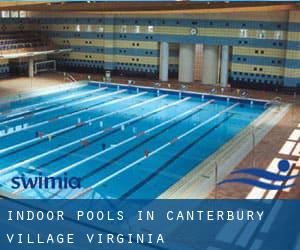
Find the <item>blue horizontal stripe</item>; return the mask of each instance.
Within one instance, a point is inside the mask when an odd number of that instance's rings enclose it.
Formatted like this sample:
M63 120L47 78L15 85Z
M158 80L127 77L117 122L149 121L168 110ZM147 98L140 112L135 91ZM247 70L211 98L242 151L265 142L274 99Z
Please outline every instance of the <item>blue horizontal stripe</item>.
M242 64L259 65L263 65L275 67L284 67L285 63L285 59L283 58L264 57L260 56L253 56L237 55L233 55L232 58L232 62L235 63Z
M287 30L288 24L285 22L256 21L242 20L237 21L233 20L214 20L192 19L168 19L160 18L158 19L140 18L90 18L44 18L40 19L41 24L47 25L48 24L66 24L64 25L73 24L85 24L83 25L92 24L96 24L101 25L105 24L110 25L142 25L163 26L186 27L191 27L214 28L222 28L229 29L227 28L239 29L243 28L252 29L277 30ZM290 27L293 28L298 29L295 24Z
M236 46L257 47L272 48L276 48L285 49L286 45L286 41L282 41L270 39L246 39L242 38L226 37L213 37L201 36L185 35L169 35L161 34L125 33L127 34L119 33L105 33L104 39L126 40L145 41L162 41L182 43L200 43L218 45L218 44ZM70 38L78 38L79 33L81 39L97 39L98 33L88 32L50 32L47 34L51 37Z
M300 32L300 23L296 22L290 22L288 26L289 31L296 32Z
M18 24L38 24L40 19L36 18L0 18L0 25Z
M59 63L63 63L76 64L92 66L93 65L99 66L104 65L104 62L102 61L90 60L68 59L58 58L57 61Z
M232 62L235 63L242 64L246 64L256 66L262 65L276 67L283 67L295 69L300 69L300 58L298 59L289 59L270 57L253 56L237 55L233 55L232 58Z
M296 78L286 77L284 79L284 86L289 87L296 87L300 88L300 78Z
M296 69L300 69L300 57L299 60L295 59L286 59L285 67L287 68Z
M235 77L244 78L255 79L272 80L282 80L283 78L283 76L272 75L268 74L258 73L250 73L246 72L232 71L231 74L231 76Z
M74 67L82 67L99 68L112 69L118 69L139 70L146 70L155 71L159 70L157 65L145 64L128 63L110 62L103 62L92 60L87 60L67 59L57 59L58 66L63 64L68 65Z
M158 57L159 55L159 50L151 49L131 48L124 48L120 47L110 48L106 48L102 46L84 46L86 45L79 46L71 45L69 46L62 46L65 48L71 48L74 52L87 53L97 53L97 54L101 53L117 55L137 56L152 57ZM169 52L169 56L172 57L178 57L178 50L170 50Z
M70 45L72 46L65 46L65 48L71 48L74 52L87 53L95 53L100 54L102 53L114 55L134 56L153 57L158 57L159 55L159 51L157 50L146 49L132 48L105 48L101 46L76 46Z
M280 84L281 86L284 82L284 80L283 76L266 75L262 74L255 74L243 72L231 72L230 76L233 80L242 81L249 81L251 85L251 83L257 83L269 85L276 84Z
M287 23L287 22L256 21L242 20L212 20L190 19L167 19L159 18L161 19L138 18L69 18L0 18L0 25L5 24L5 25L14 24L36 24L49 25L53 24L68 25L74 25L79 24L86 25L88 24L97 25L146 25L161 26L192 27L207 28L242 29L246 29L281 30L285 31L288 30L295 32L300 32L300 23L296 22Z
M300 87L300 78L296 78L279 76L275 76L265 75L265 77L259 74L252 74L243 72L231 72L230 76L233 80L244 81L250 81L254 83L269 84L283 84L283 86L288 87Z
M287 44L287 49L292 50L300 50L300 41L288 41Z

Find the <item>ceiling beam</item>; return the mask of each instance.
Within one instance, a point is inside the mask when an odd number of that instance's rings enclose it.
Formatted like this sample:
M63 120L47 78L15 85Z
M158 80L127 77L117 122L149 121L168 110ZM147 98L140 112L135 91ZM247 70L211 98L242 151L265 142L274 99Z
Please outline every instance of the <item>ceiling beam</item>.
M140 15L149 14L147 15L166 14L191 14L214 13L246 12L265 11L273 11L288 10L297 8L296 3L286 2L190 2L186 1L172 2L96 2L86 3L50 2L47 3L43 2L8 2L6 3L0 2L1 9L12 10L21 10L45 12L75 12L95 14L100 13L105 14Z
M22 9L24 7L30 7L36 5L46 4L46 2L24 2L12 1L10 2L0 2L0 10L15 9Z
M198 14L221 13L227 13L250 12L261 12L284 11L291 10L295 9L295 5L291 4L287 4L283 5L268 6L248 7L238 7L216 8L208 8L192 9L170 10L150 10L128 11L103 11L99 12L95 11L81 11L77 13L92 14L97 14L102 13L100 14L115 15L163 15L186 14Z

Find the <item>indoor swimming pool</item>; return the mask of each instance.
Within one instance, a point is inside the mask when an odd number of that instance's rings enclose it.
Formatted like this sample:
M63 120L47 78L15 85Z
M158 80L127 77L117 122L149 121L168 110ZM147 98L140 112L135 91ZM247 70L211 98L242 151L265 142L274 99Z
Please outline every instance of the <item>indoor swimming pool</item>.
M0 174L2 191L23 198L65 198L69 199L82 198L156 198L196 167L246 127L266 110L266 103L262 101L188 92L178 92L171 90L116 84L90 82L72 85L64 90L3 103L0 108ZM80 179L80 188L69 188L65 186L46 188L41 186L40 179L46 178L63 181L74 177ZM26 188L28 181L32 182L30 188Z

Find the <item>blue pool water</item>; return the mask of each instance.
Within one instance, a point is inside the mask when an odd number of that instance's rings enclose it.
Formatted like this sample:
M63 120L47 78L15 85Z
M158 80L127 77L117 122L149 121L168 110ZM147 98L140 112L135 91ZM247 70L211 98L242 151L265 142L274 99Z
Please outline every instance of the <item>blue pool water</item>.
M59 92L8 103L0 106L0 152L1 162L0 166L1 190L27 198L155 198L174 184L222 146L265 111L264 102L190 93L180 93L171 91L121 85L88 83ZM41 175L49 177L74 177L81 177L81 189L45 189L37 188L31 189L13 188L12 178L16 176L31 178L39 177Z

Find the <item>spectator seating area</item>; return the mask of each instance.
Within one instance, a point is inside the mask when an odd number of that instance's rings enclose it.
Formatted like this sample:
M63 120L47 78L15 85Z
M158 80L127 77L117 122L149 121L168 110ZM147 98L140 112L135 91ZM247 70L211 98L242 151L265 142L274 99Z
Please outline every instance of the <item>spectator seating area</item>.
M54 46L49 43L50 42L43 38L40 32L34 32L30 31L26 32L22 31L24 32L16 32L8 33L10 32L0 34L0 54L17 53L27 52L34 51L42 51L50 49L54 47Z

